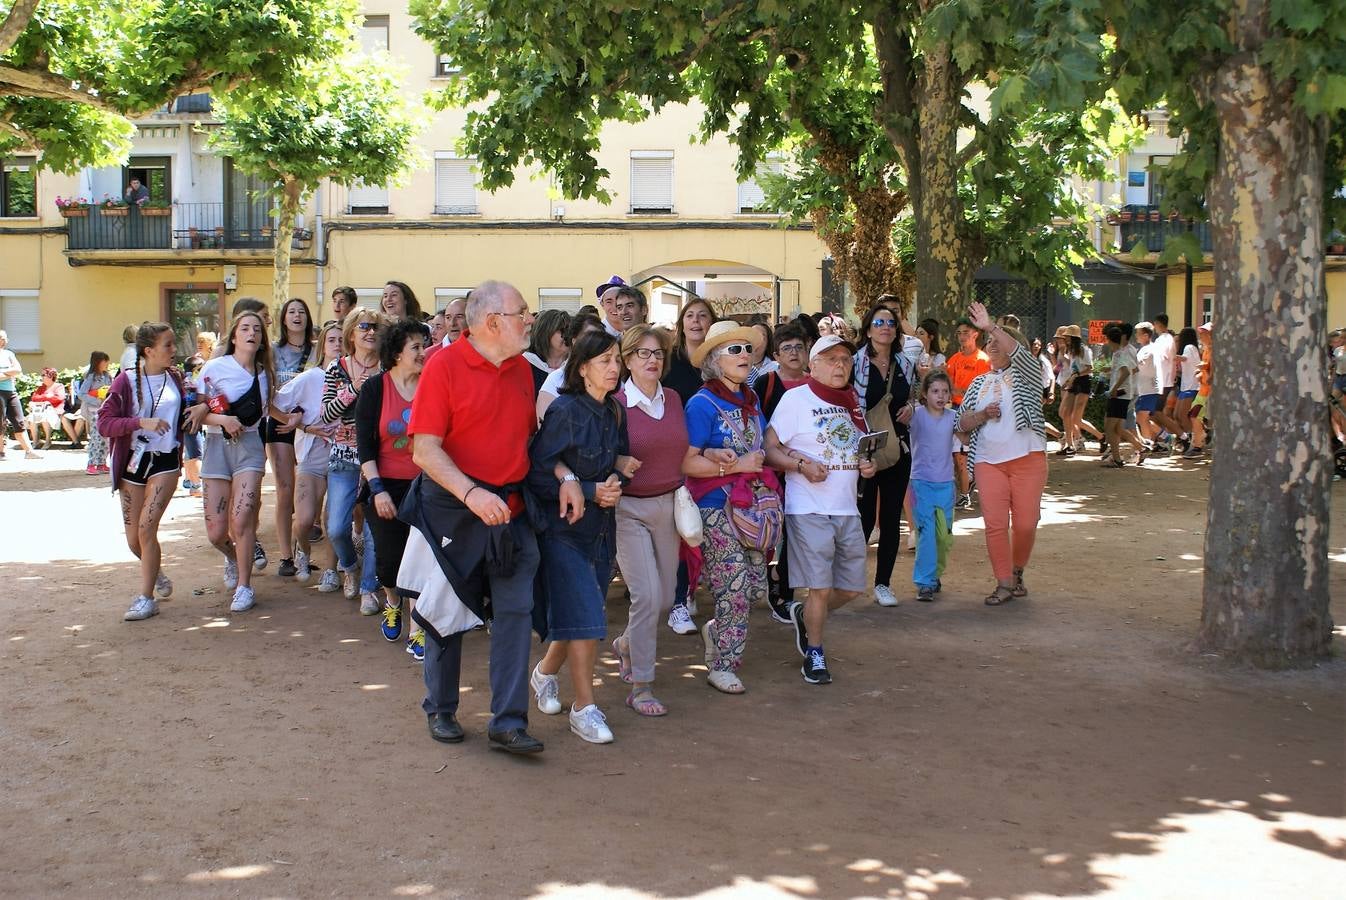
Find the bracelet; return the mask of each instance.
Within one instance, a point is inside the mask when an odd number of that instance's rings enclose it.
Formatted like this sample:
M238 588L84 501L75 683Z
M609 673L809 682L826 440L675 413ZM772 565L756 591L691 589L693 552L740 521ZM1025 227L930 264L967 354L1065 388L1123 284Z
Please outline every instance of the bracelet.
M371 491L371 496L373 496L387 492L381 478L377 477L367 480Z
M723 464L718 464L718 477L725 477L725 468Z
M472 491L477 489L481 486L475 484L462 496L462 501L465 505L468 497Z

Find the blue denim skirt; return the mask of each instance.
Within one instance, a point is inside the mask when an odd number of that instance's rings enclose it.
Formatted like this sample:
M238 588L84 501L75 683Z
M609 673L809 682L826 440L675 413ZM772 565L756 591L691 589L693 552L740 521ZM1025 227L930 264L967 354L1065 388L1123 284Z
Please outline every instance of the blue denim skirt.
M612 573L612 546L605 536L580 549L557 535L554 530L539 535L541 556L540 579L546 593L549 640L565 641L572 640L604 639L606 635L606 592Z

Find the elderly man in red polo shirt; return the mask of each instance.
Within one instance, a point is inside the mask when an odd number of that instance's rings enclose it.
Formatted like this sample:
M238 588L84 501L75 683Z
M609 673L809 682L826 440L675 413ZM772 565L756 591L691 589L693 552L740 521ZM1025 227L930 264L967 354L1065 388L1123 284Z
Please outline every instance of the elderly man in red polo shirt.
M487 729L491 746L513 753L540 753L544 744L526 733L533 582L539 559L536 538L527 521L520 485L529 469L528 442L536 427L531 371L523 356L534 315L513 285L490 280L472 290L466 311L468 332L430 360L421 377L409 423L415 461L424 471L400 512L413 526L421 561L434 560L417 571L405 559L397 581L419 595L416 617L427 633L424 676L428 693L423 704L432 738L445 742L459 742L465 736L457 721L462 635L481 621L483 598L489 596L493 615L490 643L491 719Z

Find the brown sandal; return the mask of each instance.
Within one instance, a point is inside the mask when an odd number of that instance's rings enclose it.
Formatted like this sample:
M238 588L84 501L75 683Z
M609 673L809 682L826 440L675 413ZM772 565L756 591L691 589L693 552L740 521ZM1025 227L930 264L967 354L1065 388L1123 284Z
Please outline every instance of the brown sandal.
M1010 602L1016 599L1011 589L1003 586L999 586L989 595L984 599L985 605L992 606L999 606Z
M1027 597L1028 593L1023 580L1024 569L1020 568L1013 569L1014 584L1011 588L1011 593L1015 599L1019 599Z

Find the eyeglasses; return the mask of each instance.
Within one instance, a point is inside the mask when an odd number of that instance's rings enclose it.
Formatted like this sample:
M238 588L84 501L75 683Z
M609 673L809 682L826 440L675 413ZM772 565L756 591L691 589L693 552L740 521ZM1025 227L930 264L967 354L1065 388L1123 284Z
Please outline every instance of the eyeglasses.
M810 363L811 367L816 367L820 363L836 367L853 364L853 360L849 355L833 354L825 354L814 358Z
M894 327L896 323L894 319L882 318L874 318L871 322L871 327L886 328L890 328Z
M750 344L736 344L727 345L723 352L727 355L751 354L753 351L753 346Z
M786 354L800 353L804 352L805 348L803 344L798 344L793 343L789 344L785 344L778 347L778 352Z
M495 312L490 315L496 315L512 317L518 317L521 322L526 320L533 313L527 306L520 311L512 312Z
M357 328L362 331L369 332L371 331L376 332L380 329L379 323L371 321L362 321L357 323Z
M632 352L639 358L643 360L648 360L652 358L662 361L665 357L665 351L661 349L638 348Z

